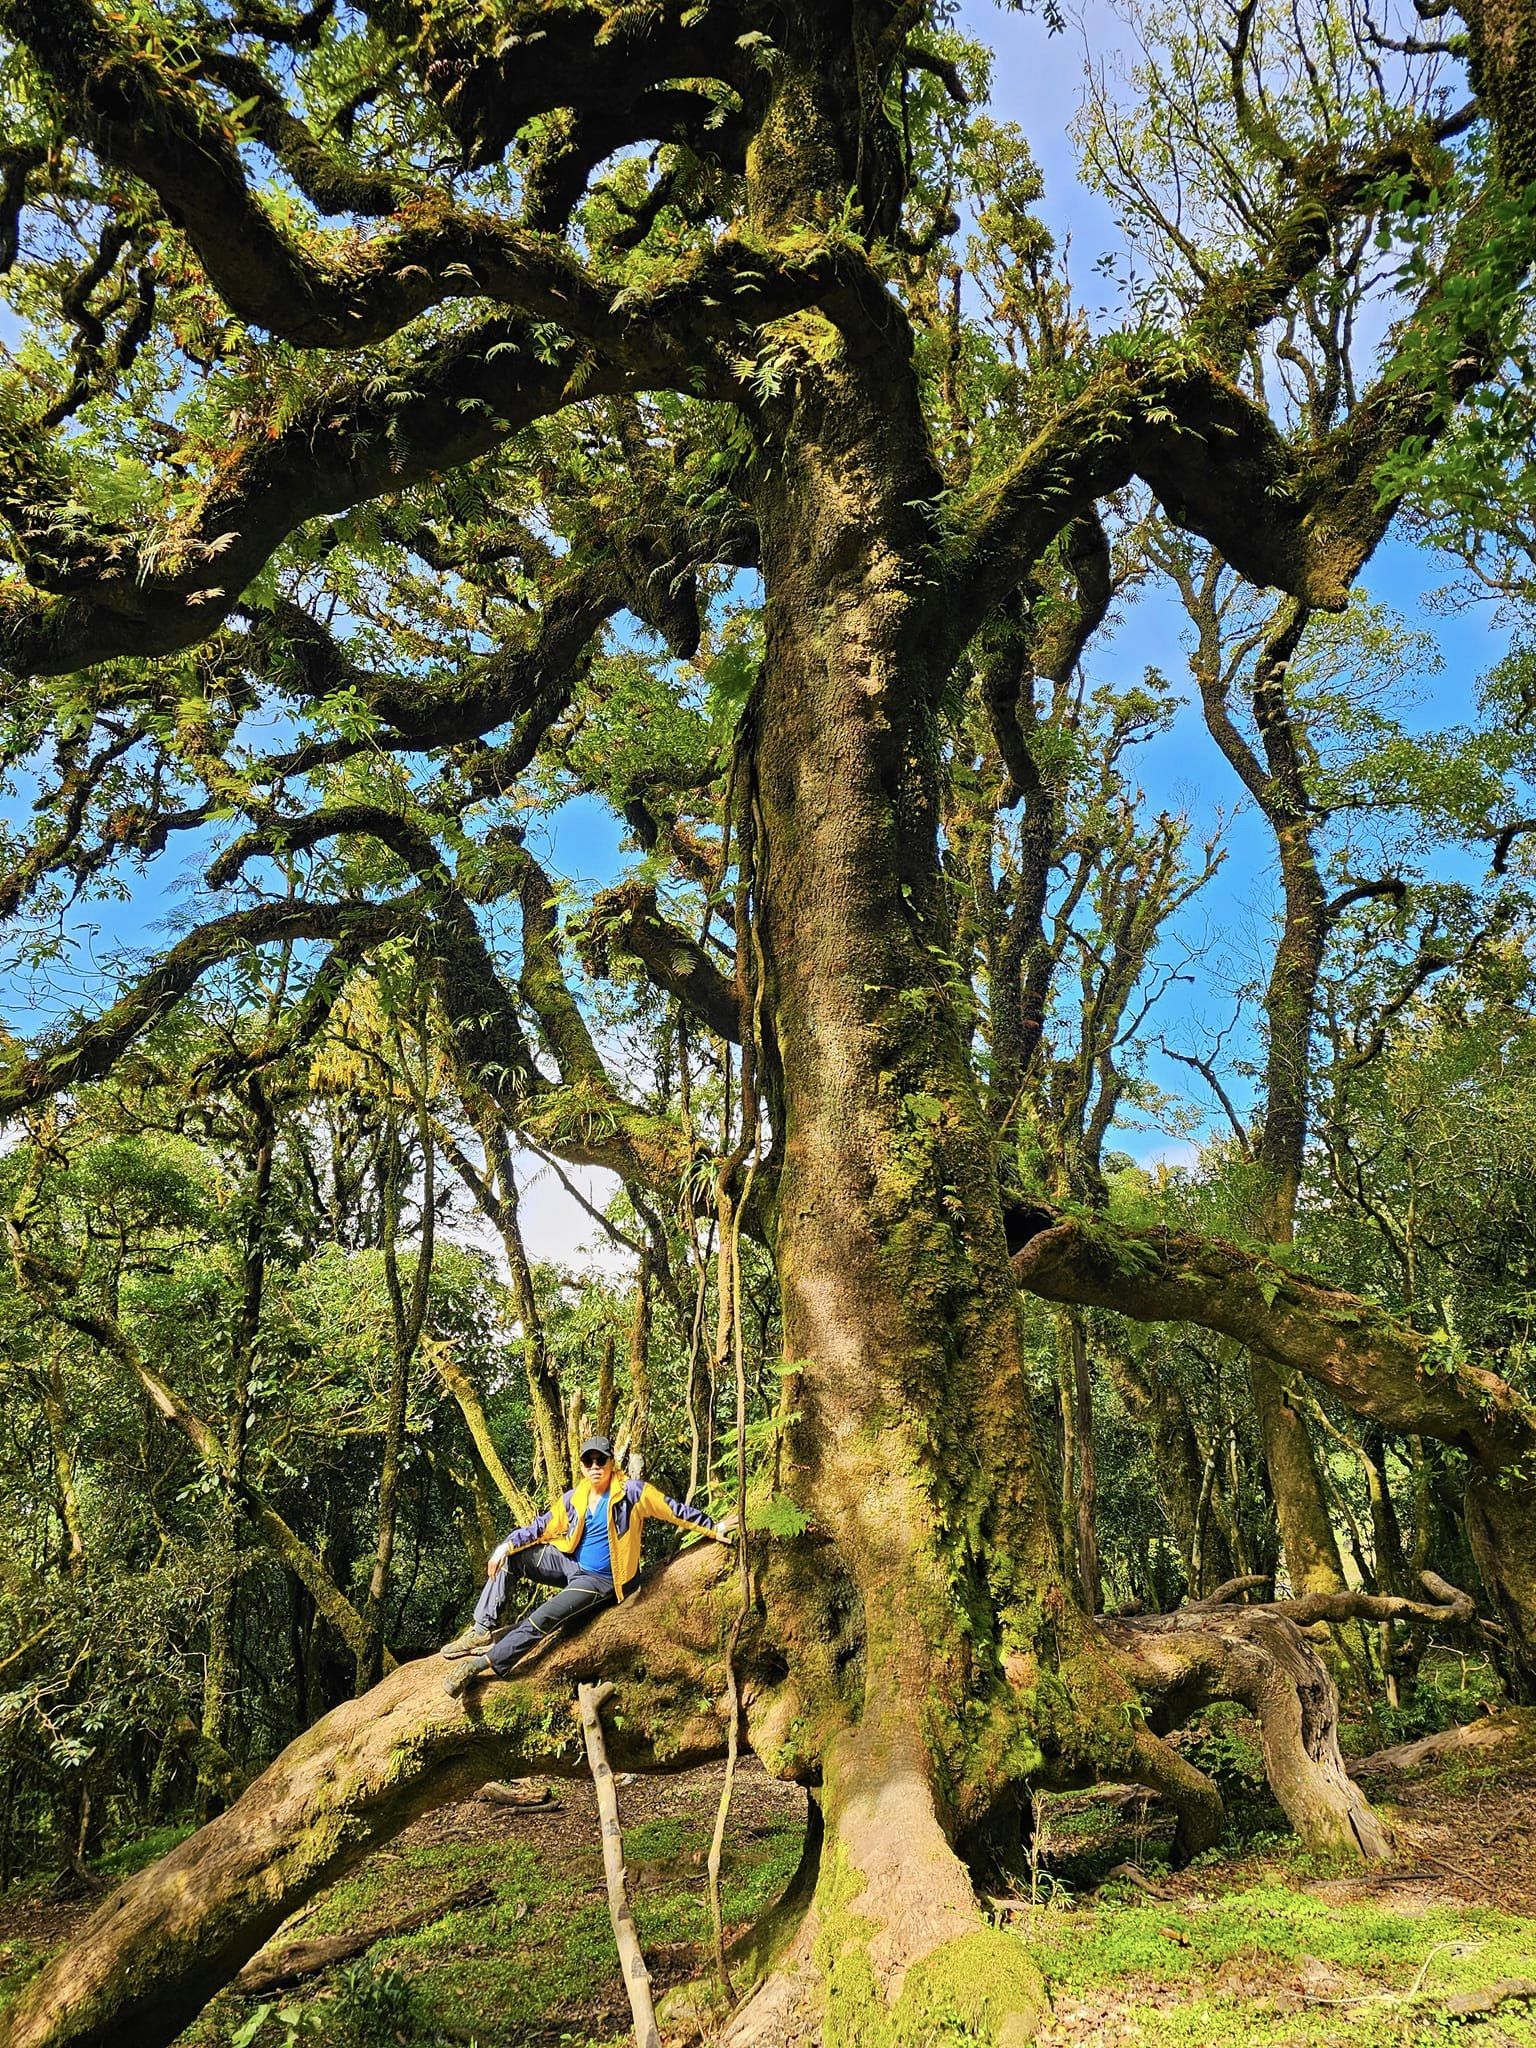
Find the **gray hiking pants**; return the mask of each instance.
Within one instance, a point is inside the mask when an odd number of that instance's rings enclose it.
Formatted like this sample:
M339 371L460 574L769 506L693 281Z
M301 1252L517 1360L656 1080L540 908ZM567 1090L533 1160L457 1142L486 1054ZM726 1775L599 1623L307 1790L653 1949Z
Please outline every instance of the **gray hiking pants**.
M574 1559L548 1544L512 1555L485 1585L474 1612L476 1623L493 1630L510 1603L511 1588L520 1581L560 1588L553 1597L537 1606L487 1652L495 1675L504 1676L530 1650L579 1619L614 1602L615 1590L611 1576L582 1571Z

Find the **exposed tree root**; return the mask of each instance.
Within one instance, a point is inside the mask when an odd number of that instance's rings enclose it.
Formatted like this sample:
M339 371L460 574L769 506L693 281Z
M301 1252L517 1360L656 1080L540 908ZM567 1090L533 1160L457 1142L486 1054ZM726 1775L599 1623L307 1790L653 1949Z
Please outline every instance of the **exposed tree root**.
M826 1757L826 1828L812 1903L779 1964L724 2028L720 2048L797 2048L815 2041L828 2048L870 2040L898 2048L932 2039L943 2019L957 2020L994 2048L1020 2048L1032 2038L1047 2007L1042 1980L1023 1943L991 1925L946 1832L932 1782L934 1765L908 1714L893 1710L875 1712L835 1741Z
M1528 1710L1514 1709L1383 1750L1349 1764L1350 1775L1360 1777L1417 1769L1424 1763L1449 1755L1487 1752L1528 1746L1536 1752L1536 1717Z
M1148 1742L1138 1745L1139 1779L1171 1797L1179 1816L1178 1843L1189 1854L1220 1838L1221 1804L1216 1788L1157 1740L1208 1703L1229 1698L1247 1706L1258 1721L1270 1787L1304 1844L1314 1852L1356 1855L1375 1862L1392 1855L1391 1835L1347 1774L1337 1739L1338 1693L1323 1661L1290 1616L1273 1608L1206 1607L1185 1608L1172 1615L1104 1622L1105 1633L1122 1650L1128 1674L1148 1709ZM1203 1789L1191 1786L1186 1773L1201 1779Z
M270 1953L262 1951L235 1978L235 1989L248 1996L262 1995L300 1982L362 1954L381 1941L397 1939L465 1907L488 1899L491 1887L482 1879L430 1904L390 1920L340 1934L293 1942Z

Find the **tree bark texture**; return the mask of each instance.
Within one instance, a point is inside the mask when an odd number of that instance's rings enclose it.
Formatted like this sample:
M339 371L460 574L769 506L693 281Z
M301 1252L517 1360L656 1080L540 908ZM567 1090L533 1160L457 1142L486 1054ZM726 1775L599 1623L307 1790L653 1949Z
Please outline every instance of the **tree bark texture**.
M1159 1737L1202 1705L1217 1699L1236 1699L1247 1705L1259 1723L1268 1780L1293 1827L1310 1850L1382 1861L1392 1854L1392 1836L1349 1778L1337 1741L1337 1693L1328 1670L1292 1620L1261 1610L1196 1607L1142 1621L1104 1624L1107 1632L1124 1643L1148 1710L1149 1731ZM1186 1848L1209 1846L1186 1835Z
M829 326L808 338L815 360L797 364L783 459L763 469L757 495L766 594L766 659L753 716L756 895L783 1138L776 1246L787 1358L798 1362L802 1421L789 1443L790 1483L820 1525L834 1531L861 1601L865 1663L860 1713L824 1749L826 1844L804 1969L829 2043L857 2040L853 2011L888 2006L914 2031L986 1959L993 1982L983 1998L990 2039L1040 2012L1040 1979L1021 1948L987 1929L952 1841L943 1784L967 1800L978 1772L959 1752L962 1707L987 1690L969 1643L997 1640L1000 1615L1028 1640L1047 1596L1069 1611L1026 1408L990 1137L943 964L950 953L937 851L934 711L943 668L926 638L932 541L921 507L939 487L920 428L911 360L861 334L871 360ZM815 146L815 89L786 90L781 117Z
M1248 1375L1280 1530L1281 1545L1294 1592L1340 1591L1346 1583L1317 1460L1316 1448L1306 1416L1291 1400L1275 1367L1263 1354L1249 1350Z

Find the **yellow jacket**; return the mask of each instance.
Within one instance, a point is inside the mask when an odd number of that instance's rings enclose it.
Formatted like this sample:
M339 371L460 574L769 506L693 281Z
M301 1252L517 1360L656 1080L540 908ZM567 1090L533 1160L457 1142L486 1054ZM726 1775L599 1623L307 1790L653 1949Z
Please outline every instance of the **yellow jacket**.
M727 1541L710 1517L695 1508L670 1499L649 1483L631 1479L620 1482L616 1477L608 1490L608 1536L616 1599L622 1600L636 1577L640 1562L643 1525L647 1518L700 1531L720 1541ZM547 1541L565 1555L572 1555L580 1543L592 1498L592 1485L584 1476L531 1524L512 1533L500 1548L505 1557Z

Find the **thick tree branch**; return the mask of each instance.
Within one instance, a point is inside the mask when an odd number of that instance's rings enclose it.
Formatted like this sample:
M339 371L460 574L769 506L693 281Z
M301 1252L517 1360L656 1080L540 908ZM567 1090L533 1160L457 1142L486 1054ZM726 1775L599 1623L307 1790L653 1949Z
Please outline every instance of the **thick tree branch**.
M552 344L542 353L520 321L495 320L425 349L415 360L387 373L344 376L272 436L260 425L229 449L200 504L177 520L171 547L162 533L145 545L125 534L79 533L39 491L30 451L17 442L4 449L0 517L10 522L31 582L0 582L0 665L14 676L61 675L114 657L168 654L207 639L282 540L309 520L472 462L521 428L575 400L629 388L635 380L585 356L574 344Z
M693 1017L722 1039L738 1042L742 1031L737 987L689 935L660 912L654 887L633 881L602 893L593 904L584 929L584 957L597 972L612 973L614 954L632 955L655 985L676 996Z
M1288 591L1321 610L1343 609L1353 577L1378 540L1383 521L1365 517L1355 498L1337 488L1341 462L1335 455L1324 490L1314 468L1289 448L1268 415L1231 382L1212 370L1178 362L1154 363L1107 372L1046 426L1005 476L976 495L956 518L961 547L945 593L945 632L957 650L1067 525L1137 474L1148 483L1174 522L1203 536L1249 580Z
M70 1032L45 1040L36 1053L13 1062L0 1073L0 1122L65 1090L102 1077L137 1039L165 1017L208 971L258 945L294 940L322 939L374 943L407 928L426 906L419 891L391 903L342 902L338 903L276 902L230 912L196 929L176 944L106 1011Z
M380 341L432 306L454 298L489 298L560 326L618 361L637 344L652 369L682 338L727 331L744 314L759 320L790 311L831 280L836 262L786 263L727 243L705 255L686 284L668 280L654 292L616 293L548 239L457 208L442 190L418 190L392 211L390 228L372 240L316 259L251 190L230 119L211 96L143 53L85 0L7 0L0 18L24 42L64 96L74 122L108 164L145 180L194 246L214 286L238 318L303 347L350 348ZM390 191L385 182L339 176L251 61L212 53L198 67L255 104L256 130L325 202L377 214ZM543 51L537 64L523 69L550 107ZM691 93L687 97L700 119L708 109Z
M1168 1230L1130 1231L1061 1220L1029 1237L1012 1261L1018 1284L1045 1299L1105 1308L1138 1320L1193 1323L1233 1337L1282 1368L1328 1388L1353 1411L1400 1433L1429 1435L1460 1447L1490 1475L1504 1474L1536 1454L1536 1407L1496 1374L1459 1357L1374 1305L1221 1240Z
M444 1698L442 1662L433 1657L404 1665L368 1694L333 1710L287 1749L228 1811L113 1893L58 1961L35 1977L7 2016L9 2048L164 2048L297 1908L372 1847L391 1838L415 1816L521 1767L574 1772L583 1768L575 1718L550 1733L549 1701L568 1697L575 1682L599 1671L624 1686L624 1729L614 1737L614 1762L623 1768L664 1760L673 1769L723 1753L725 1729L709 1704L715 1688L729 1561L722 1546L704 1545L654 1576L621 1607L540 1654L529 1676L479 1689L464 1704Z

